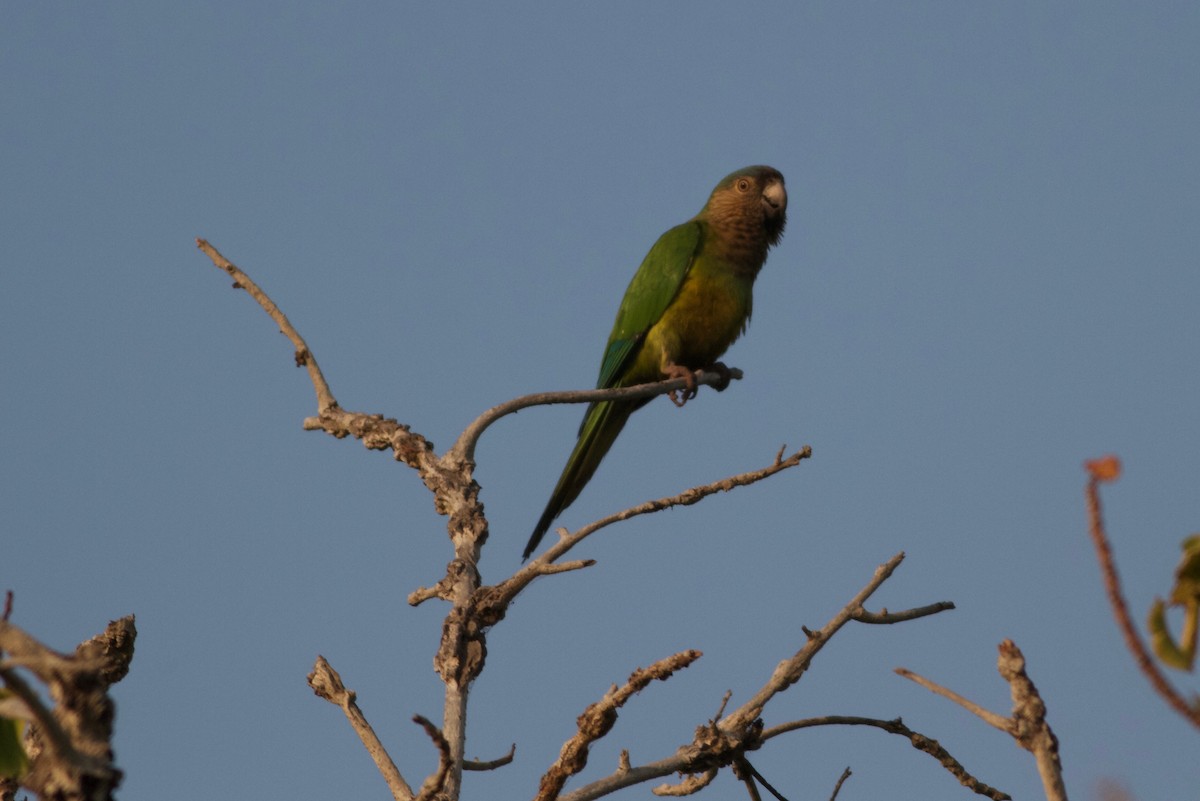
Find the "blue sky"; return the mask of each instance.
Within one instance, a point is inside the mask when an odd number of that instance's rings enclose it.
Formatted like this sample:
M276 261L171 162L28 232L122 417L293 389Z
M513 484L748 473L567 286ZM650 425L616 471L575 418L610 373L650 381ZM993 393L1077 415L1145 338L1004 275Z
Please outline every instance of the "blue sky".
M813 446L811 462L752 488L606 530L576 552L599 560L593 570L538 581L490 636L488 665L473 694L468 754L491 759L518 743L515 765L466 780L469 797L529 797L582 709L637 667L693 646L706 655L683 674L636 697L592 759L589 777L609 772L621 747L648 762L686 742L730 688L736 705L897 550L909 558L875 600L894 609L953 599L958 610L898 627L849 627L823 652L803 681L769 708L768 724L825 713L894 717L939 740L981 779L1023 799L1040 797L1033 761L1004 736L890 672L905 665L1004 713L1009 693L995 672L996 643L1014 638L1046 699L1073 797L1092 798L1109 778L1145 800L1194 796L1196 734L1146 688L1111 621L1084 526L1082 460L1117 451L1127 474L1104 493L1120 570L1137 617L1168 587L1182 538L1200 528L1197 303L1200 298L1200 12L1194 4L1014 3L511 4L110 4L9 6L0 35L0 229L5 247L0 309L2 586L16 592L15 622L63 650L131 611L141 632L132 672L116 691L121 798L382 797L384 785L337 710L312 696L303 679L320 652L340 671L410 781L419 783L435 758L411 714L440 718L440 687L430 666L445 607L405 605L409 591L437 580L450 554L443 523L413 471L359 445L300 430L314 396L274 326L193 247L201 235L254 276L308 339L344 407L397 417L445 448L482 409L521 393L590 386L620 295L655 236L692 215L726 172L768 162L789 180L789 231L757 281L754 323L727 357L747 378L680 411L659 400L636 415L585 493L559 522L573 528L627 505L766 464L781 444ZM755 754L755 766L789 797L826 797L846 764L855 771L839 798L968 798L931 759L875 731L795 732ZM481 571L492 582L510 573L572 444L580 408L529 409L491 429L479 448L477 473L492 528ZM712 793L740 795L727 774Z

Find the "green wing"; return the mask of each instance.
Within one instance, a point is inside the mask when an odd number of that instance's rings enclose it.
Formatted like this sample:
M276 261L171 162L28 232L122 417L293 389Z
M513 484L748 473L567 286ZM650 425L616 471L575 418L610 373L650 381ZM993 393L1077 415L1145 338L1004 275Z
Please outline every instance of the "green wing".
M630 363L637 353L637 346L651 328L662 316L679 291L702 243L702 223L692 220L670 229L661 236L647 254L626 291L607 344L596 388L611 388L620 385Z

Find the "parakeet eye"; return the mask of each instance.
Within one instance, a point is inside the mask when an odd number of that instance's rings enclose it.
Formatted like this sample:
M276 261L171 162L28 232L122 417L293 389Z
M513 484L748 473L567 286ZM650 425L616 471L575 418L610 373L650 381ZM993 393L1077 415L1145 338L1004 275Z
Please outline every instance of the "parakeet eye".
M751 181L747 178L741 178L735 184L737 191L742 192L746 192L750 190L751 186Z

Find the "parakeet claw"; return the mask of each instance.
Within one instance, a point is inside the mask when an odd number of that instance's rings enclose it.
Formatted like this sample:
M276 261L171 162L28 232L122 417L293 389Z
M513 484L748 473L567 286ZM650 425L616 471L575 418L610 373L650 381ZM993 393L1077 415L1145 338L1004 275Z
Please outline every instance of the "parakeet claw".
M683 379L687 383L683 394L677 397L677 390L671 390L668 395L674 405L681 408L685 405L687 401L695 397L699 393L695 375L689 368L680 365L670 364L664 370L665 380Z

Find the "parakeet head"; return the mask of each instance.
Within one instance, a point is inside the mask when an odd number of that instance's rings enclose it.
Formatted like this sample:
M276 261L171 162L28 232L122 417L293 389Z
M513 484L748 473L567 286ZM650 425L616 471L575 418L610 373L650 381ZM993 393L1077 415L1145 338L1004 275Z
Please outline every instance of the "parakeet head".
M718 219L733 222L740 228L746 225L760 226L767 247L775 246L782 237L786 223L787 195L784 179L780 172L770 166L756 165L737 170L724 178L714 189L705 208L710 219Z

